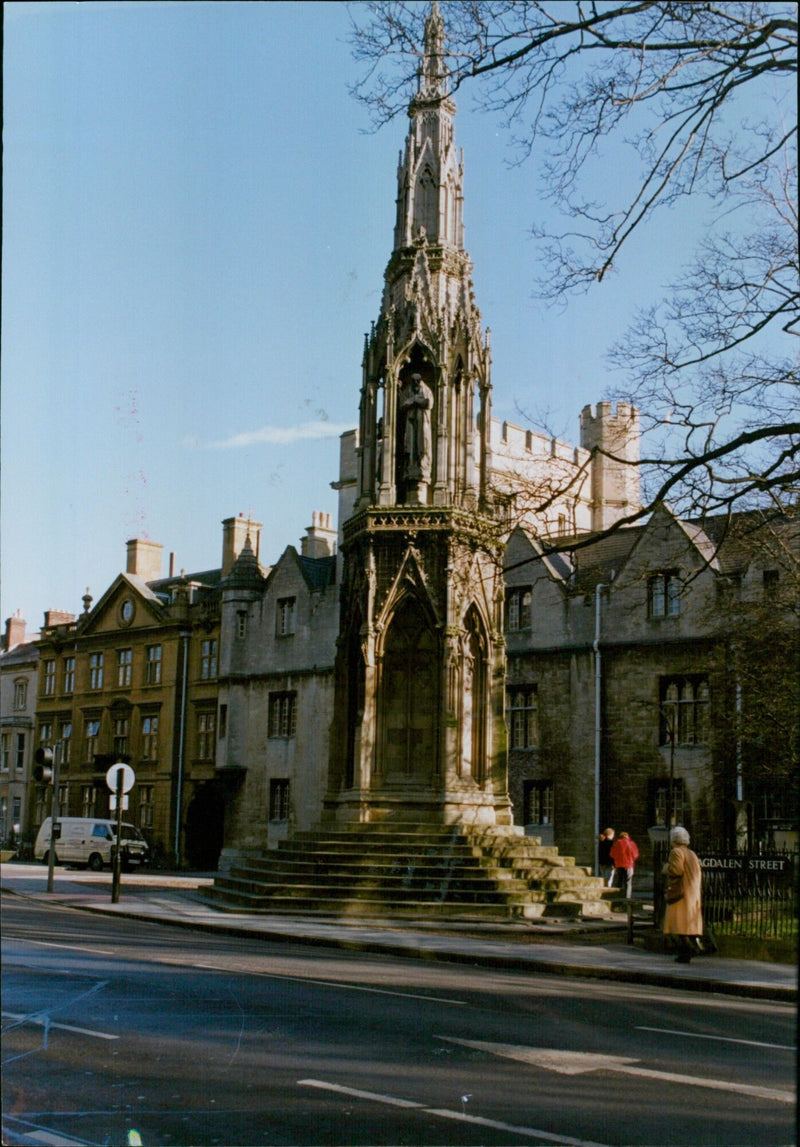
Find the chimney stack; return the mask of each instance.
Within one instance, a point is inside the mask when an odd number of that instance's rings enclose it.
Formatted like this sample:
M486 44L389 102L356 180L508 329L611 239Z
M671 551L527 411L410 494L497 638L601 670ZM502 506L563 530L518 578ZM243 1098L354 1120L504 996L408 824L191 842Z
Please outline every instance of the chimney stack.
M159 580L161 576L162 554L163 548L161 544L142 539L132 539L127 541L127 559L126 572L136 576L147 582Z
M249 535L251 548L257 560L260 560L260 537L262 524L245 517L241 514L237 517L233 517L223 520L223 541L221 573L223 577L228 575L242 550L246 540Z
M306 529L306 537L301 540L301 553L303 557L317 558L333 556L335 551L337 532L332 526L330 513L315 510L312 514L312 525Z
M17 610L14 615L6 620L5 628L4 649L7 651L17 645L25 642L26 638L26 621L22 618L20 610Z

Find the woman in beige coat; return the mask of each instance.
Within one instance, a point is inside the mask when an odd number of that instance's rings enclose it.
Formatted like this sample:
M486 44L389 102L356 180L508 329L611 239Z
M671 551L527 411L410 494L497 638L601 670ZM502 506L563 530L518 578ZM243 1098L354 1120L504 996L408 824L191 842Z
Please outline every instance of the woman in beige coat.
M690 838L686 829L679 826L672 829L669 835L671 850L663 871L667 878L666 900L667 904L663 930L665 935L673 935L677 938L679 946L678 962L689 963L693 955L698 952L703 931L703 921L701 905L702 870L698 856L688 847Z

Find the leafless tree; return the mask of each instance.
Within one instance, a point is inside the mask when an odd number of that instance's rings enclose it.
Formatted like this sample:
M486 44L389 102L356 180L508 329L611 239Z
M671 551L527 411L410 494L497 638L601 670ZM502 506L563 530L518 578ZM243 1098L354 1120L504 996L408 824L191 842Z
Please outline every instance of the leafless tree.
M633 252L633 239L659 212L688 198L704 211L708 226L690 264L652 307L632 316L629 333L609 354L625 377L608 397L623 397L640 408L642 423L643 508L616 524L634 522L665 500L680 514L694 517L761 506L782 512L800 496L800 390L797 377L798 279L796 176L797 6L781 2L681 2L662 0L599 3L580 0L449 0L440 7L445 25L449 91L471 90L481 110L501 116L520 161L535 153L543 199L551 201L565 223L555 234L534 223L542 272L535 290L551 302L598 287ZM415 87L428 3L370 2L351 4L353 52L365 71L355 90L378 126L405 110ZM596 201L596 175L621 147L626 153L610 204Z

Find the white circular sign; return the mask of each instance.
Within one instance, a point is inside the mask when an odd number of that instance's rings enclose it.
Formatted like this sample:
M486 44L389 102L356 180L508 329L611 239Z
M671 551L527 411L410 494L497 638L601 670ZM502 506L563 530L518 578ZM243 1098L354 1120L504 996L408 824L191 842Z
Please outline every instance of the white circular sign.
M113 765L109 768L106 774L106 779L109 789L115 794L117 790L117 778L120 771L122 775L122 793L129 793L135 782L135 775L133 769L127 764L121 762Z

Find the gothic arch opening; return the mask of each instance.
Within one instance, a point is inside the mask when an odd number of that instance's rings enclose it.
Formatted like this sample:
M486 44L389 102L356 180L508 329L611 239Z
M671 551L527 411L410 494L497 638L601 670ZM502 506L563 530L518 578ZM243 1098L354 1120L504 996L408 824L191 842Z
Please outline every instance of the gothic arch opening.
M439 708L438 641L427 614L417 598L409 595L403 600L390 621L383 648L379 708L381 733L380 774L383 782L413 781L422 784L431 783L437 770L438 716Z
M363 717L365 700L365 677L364 660L361 645L361 614L356 614L352 620L348 636L347 655L347 696L345 770L344 785L348 789L354 786L356 771L356 751L357 737Z
M488 713L488 690L487 643L483 626L477 610L473 605L466 615L463 642L463 663L461 711L461 777L472 777L477 783L482 783L486 775Z

